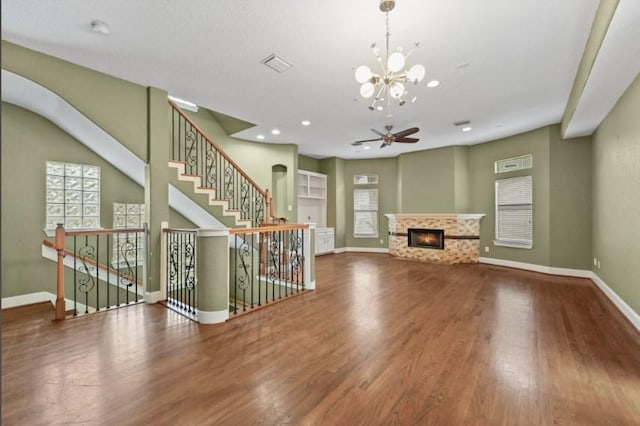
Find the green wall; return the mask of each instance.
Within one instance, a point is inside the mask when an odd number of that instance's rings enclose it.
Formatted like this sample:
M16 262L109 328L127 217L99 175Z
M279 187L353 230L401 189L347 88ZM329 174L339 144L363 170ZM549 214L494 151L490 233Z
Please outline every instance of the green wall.
M198 112L185 111L204 132L217 144L262 188L272 190L273 166L280 165L286 167L286 194L282 194L282 200L286 201L286 207L277 206L276 210L282 213L286 213L287 221L291 223L297 223L297 214L296 181L298 166L298 158L297 145L289 144L271 144L251 142L230 137L219 124L212 113L201 107ZM287 209L291 205L291 210Z
M320 173L327 174L327 227L335 227L335 248L341 248L346 247L346 218L345 197L345 160L336 157L320 160Z
M143 188L49 121L36 114L11 104L2 103L1 115L2 119L1 166L2 184L1 201L2 210L1 227L2 257L1 262L2 298L41 291L56 292L55 263L43 258L41 254L41 242L48 237L42 232L45 225L46 186L46 161L57 161L98 165L101 169L101 225L106 228L111 228L113 223L113 202L144 203Z
M147 95L145 87L79 66L63 60L28 49L2 40L1 55L2 68L27 78L49 89L63 98L139 157L147 162Z
M319 173L323 173L319 170L321 170L321 160L305 156L301 154L298 154L298 167L300 170L304 170Z
M590 269L591 249L592 245L591 230L592 179L591 175L592 159L591 153L592 149L591 137L587 137L563 140L560 134L560 126L551 126L550 132L550 266L557 267L586 270Z
M470 204L472 212L487 214L480 222L480 236L481 256L541 265L549 265L549 252L550 248L549 231L550 222L549 215L550 206L549 161L549 128L543 128L526 133L487 143L471 146L469 153L469 178ZM495 234L495 179L500 178L528 175L533 176L533 249L524 249L494 246L493 241ZM503 173L499 175L494 175L494 161L527 154L533 154L533 169ZM486 253L484 247L489 247L490 252Z
M600 260L600 268L594 268L596 274L628 304L636 313L640 314L640 234L640 119L640 75L630 86L595 132L593 139L593 256Z
M402 154L397 157L398 205L397 213L441 213L466 212L468 205L468 147L448 147Z
M344 195L345 225L345 247L376 248L388 248L388 221L384 214L398 212L396 195L397 181L397 163L395 158L385 158L381 159L361 160L344 160ZM378 188L378 209L378 222L379 236L375 238L354 238L353 233L353 189L357 188ZM357 174L377 174L380 182L376 185L353 185L353 177Z

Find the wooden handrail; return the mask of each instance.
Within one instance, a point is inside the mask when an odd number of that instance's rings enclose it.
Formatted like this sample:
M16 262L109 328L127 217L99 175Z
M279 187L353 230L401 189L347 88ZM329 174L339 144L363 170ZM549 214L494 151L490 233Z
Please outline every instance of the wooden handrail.
M306 224L290 224L288 225L271 225L259 227L249 228L238 228L230 229L229 233L233 235L236 234L259 233L263 233L280 231L295 230L301 230L306 229L310 226Z
M172 101L168 100L169 104L192 126L201 134L204 139L216 149L233 167L237 169L240 174L252 185L255 187L258 192L266 198L266 191L262 189L259 185L244 172L240 166L227 155L205 132L201 130L199 126L191 119Z
M87 263L93 266L97 266L99 270L107 271L115 276L120 276L118 270L112 268L99 263L91 259L85 259L86 263ZM70 250L66 249L62 249L64 256L68 255L73 258L81 258ZM57 250L54 244L47 240L43 240L42 244L47 247L56 249ZM141 281L131 279L130 281L140 287L143 285ZM64 301L64 294L63 299Z
M65 231L65 236L93 235L104 234L130 233L145 232L145 228L127 228L125 229L120 228L116 229L109 229L89 230Z
M174 232L193 233L193 234L197 233L197 229L191 229L171 228L163 228L162 231L164 233Z

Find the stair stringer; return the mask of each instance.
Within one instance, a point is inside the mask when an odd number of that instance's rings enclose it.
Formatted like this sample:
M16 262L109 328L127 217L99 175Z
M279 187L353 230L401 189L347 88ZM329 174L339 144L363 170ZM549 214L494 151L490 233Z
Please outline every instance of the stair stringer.
M207 210L211 208L221 213L219 215L213 214L214 217L221 218L223 223L228 226L233 228L242 227L249 228L252 224L251 219L242 219L239 211L229 209L228 200L221 199L217 199L215 189L202 187L202 178L198 175L189 175L185 173L185 166L184 162L176 161L169 161L169 167L174 168L177 174L177 181L174 187L182 192L189 192L193 194L193 197L189 196L188 197Z

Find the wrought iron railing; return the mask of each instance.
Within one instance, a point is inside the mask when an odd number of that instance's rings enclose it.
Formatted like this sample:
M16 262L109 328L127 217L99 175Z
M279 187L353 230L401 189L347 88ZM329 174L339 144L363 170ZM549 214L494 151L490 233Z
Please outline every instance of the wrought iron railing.
M254 181L207 135L173 102L169 101L172 109L171 132L171 159L185 164L185 174L201 177L201 187L214 190L216 195L216 199L227 201L229 210L240 211L240 219L249 220L256 227L275 220L279 223L284 219L274 215L271 197L268 190L263 189Z
M44 245L57 251L57 283L56 320L65 319L68 311L75 316L141 302L144 300L144 272L147 235L146 228L132 229L110 229L90 231L66 231L60 223L56 229L54 245L45 240ZM73 271L65 277L65 267ZM67 295L65 285L73 288ZM70 306L67 306L66 299L70 300ZM139 247L141 240L143 247Z
M165 228L163 231L166 256L165 262L166 306L196 321L198 306L197 302L196 249L196 231Z
M305 246L310 243L305 240L305 231L309 225L284 225L263 227L248 229L234 229L230 230L232 237L232 253L230 257L231 268L230 279L230 313L236 315L293 295L299 294L305 290L304 264L305 260L304 254Z

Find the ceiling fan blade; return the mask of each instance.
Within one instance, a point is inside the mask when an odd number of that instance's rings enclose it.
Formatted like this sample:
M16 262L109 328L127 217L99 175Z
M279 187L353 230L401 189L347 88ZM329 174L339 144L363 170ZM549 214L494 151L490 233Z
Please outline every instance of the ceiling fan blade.
M374 138L376 139L371 139L355 141L356 142L351 143L351 145L356 146L360 145L365 142L369 142L382 140L382 138Z
M371 128L370 130L375 133L382 137L386 136L385 135L385 134L375 129Z
M417 138L411 138L405 137L403 138L397 139L393 142L406 143L415 143L419 141L419 139Z
M394 135L396 139L405 137L415 133L419 131L419 128L415 127L414 127L395 133Z

